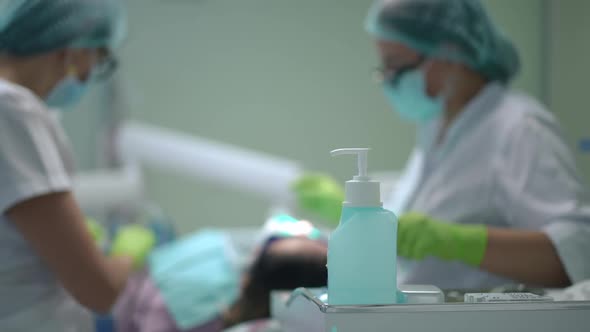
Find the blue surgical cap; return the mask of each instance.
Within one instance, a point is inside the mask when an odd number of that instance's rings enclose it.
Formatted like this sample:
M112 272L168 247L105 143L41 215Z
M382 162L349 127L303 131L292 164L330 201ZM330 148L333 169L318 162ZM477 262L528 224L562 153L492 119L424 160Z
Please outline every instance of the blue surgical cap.
M123 4L124 0L0 0L0 52L18 56L26 56L44 53L63 48L106 48L113 49L120 45L126 35L126 14Z
M495 26L479 0L377 0L370 10L366 24L367 29L374 37L385 40L399 42L427 56L443 58L465 64L492 81L508 82L517 74L520 68L520 62L518 53L513 44L501 34Z

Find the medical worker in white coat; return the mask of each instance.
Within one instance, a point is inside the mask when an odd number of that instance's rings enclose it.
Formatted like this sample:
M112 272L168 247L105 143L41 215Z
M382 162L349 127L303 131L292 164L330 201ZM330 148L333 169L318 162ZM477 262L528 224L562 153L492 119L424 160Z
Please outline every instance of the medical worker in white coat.
M109 75L114 67L111 51L120 41L125 27L124 13L120 0L1 0L0 5L0 331L85 331L92 326L91 315L82 306L97 312L108 312L123 288L132 269L131 258L110 258L103 256L95 244L84 222L84 218L71 192L72 157L70 148L56 113L49 108L68 108L75 104L89 86Z
M366 28L375 40L382 63L380 70L383 90L394 111L417 127L417 141L396 189L385 206L399 216L398 254L412 263L403 265L399 282L406 284L433 284L443 288L486 288L517 282L549 287L565 286L590 277L590 204L588 192L575 166L574 158L563 137L555 117L531 97L512 91L508 85L519 69L519 58L514 46L496 28L478 0L387 0L376 2L370 11ZM311 175L294 184L302 205L328 219L337 220L342 199L341 189L328 178L320 175Z

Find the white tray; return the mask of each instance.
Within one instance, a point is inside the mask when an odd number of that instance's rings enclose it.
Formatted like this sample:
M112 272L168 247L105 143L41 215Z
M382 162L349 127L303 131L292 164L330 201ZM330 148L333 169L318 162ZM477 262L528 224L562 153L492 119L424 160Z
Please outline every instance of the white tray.
M499 332L552 332L556 331L583 332L590 332L590 301L568 302L545 302L474 304L457 303L439 304L406 304L382 306L331 306L323 302L312 291L302 288L292 293L286 304L286 308L279 319L283 326L285 332L382 332L389 331L412 332L438 331L447 332Z

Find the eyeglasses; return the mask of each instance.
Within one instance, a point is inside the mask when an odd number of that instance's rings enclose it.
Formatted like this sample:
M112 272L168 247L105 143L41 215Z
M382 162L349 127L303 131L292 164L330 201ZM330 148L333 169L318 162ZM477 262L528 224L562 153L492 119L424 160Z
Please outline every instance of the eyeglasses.
M385 82L388 82L394 85L397 85L400 79L404 74L408 72L416 69L420 67L426 60L424 56L421 56L417 61L411 64L400 65L395 68L391 66L385 65L380 66L374 69L373 74L375 81L381 84Z
M103 48L98 50L98 62L95 67L95 79L99 81L103 81L109 79L114 73L118 67L118 62L117 58L113 55L111 51Z

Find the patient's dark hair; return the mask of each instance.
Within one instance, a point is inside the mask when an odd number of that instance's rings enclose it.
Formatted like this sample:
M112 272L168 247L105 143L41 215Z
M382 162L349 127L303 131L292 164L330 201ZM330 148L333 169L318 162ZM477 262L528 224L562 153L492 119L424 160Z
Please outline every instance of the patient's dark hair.
M292 290L299 287L305 287L310 288L323 287L327 285L327 249L324 244L304 238L291 238L287 239L273 239L263 248L251 267L248 274L248 281L245 285L238 304L244 310L242 320L248 320L266 318L270 317L270 292L276 290Z
M289 290L301 287L306 287L310 288L327 286L326 251L325 246L316 242L302 238L285 240L281 239L277 240L265 247L252 266L250 270L250 275L251 281L268 290ZM298 241L299 250L295 251L283 250L272 250L272 245L279 241Z

